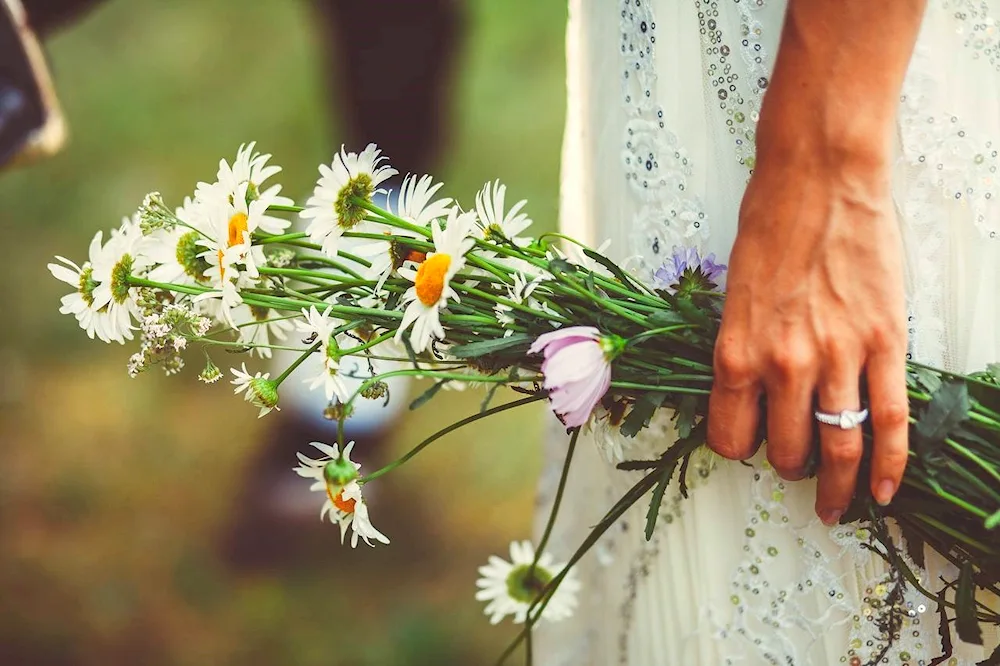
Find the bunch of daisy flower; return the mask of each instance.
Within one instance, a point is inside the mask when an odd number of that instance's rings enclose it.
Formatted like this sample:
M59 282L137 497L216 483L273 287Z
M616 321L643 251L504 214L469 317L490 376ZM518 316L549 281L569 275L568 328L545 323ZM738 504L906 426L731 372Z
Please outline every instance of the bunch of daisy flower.
M681 242L694 237L682 234L665 264L645 273L616 264L606 254L607 244L593 249L554 233L532 237L524 200L509 206L505 184L488 182L465 205L440 193L444 186L429 175L406 175L396 193L385 190L396 172L373 143L357 154L344 148L319 169L319 179L303 206L282 194L278 168L250 142L239 147L233 162L220 161L214 182L201 182L174 208L154 191L118 227L94 235L82 264L58 256L48 269L69 288L60 305L91 338L120 343L140 338L126 370L132 377L157 364L168 374L180 373L191 352L205 360L198 379L213 384L222 378L263 416L280 408L282 384L316 353L321 362L304 382L328 401L324 415L340 423L338 442L313 444L322 457L299 456L293 470L316 490L319 518L335 524L350 547L389 545L390 538L375 527L364 494L368 485L395 471L446 434L477 420L534 403L546 402L569 435L560 484L545 529L537 543L514 541L508 561L494 555L481 570L476 593L492 623L508 617L524 625L505 657L541 622L569 618L582 591L574 567L616 521L640 501L649 501L645 534L651 538L668 483L688 493L688 470L698 466L706 431L714 344L720 320L726 267ZM959 566L963 577L942 584L957 599L973 599L973 587L1000 593L995 557L1000 545L1000 365L966 377L911 363L908 368L914 452L902 489L892 504L883 508L862 492L844 521L866 521L872 543L898 570L898 586L912 579L884 520L892 517L908 539L919 539ZM392 400L385 380L403 374L424 379L430 387L410 405L413 409L432 401L442 388L479 387L484 393L479 413L456 418L397 460L363 475L342 426L359 400ZM612 465L635 482L571 554L559 563L547 547L580 434L587 433ZM952 617L967 641L978 621L1000 625L1000 609L956 603ZM254 366L277 349L296 352L295 361L273 374ZM637 433L649 428L664 435L635 444ZM239 366L221 369L212 358L236 358Z

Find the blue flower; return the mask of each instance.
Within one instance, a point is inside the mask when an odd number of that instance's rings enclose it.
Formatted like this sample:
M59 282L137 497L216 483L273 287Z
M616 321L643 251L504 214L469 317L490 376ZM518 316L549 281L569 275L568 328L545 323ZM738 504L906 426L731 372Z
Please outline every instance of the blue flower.
M714 253L702 258L697 248L674 246L672 257L654 272L654 282L656 287L666 290L669 294L688 293L693 290L703 290L707 291L720 290L728 266L716 263Z

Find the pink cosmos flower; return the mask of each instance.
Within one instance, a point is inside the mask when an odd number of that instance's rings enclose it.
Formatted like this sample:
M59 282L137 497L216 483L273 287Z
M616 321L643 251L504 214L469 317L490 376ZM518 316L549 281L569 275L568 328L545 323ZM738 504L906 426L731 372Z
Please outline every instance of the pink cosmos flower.
M609 388L611 379L611 360L623 350L623 340L617 336L604 336L594 327L574 326L561 329L539 336L529 349L529 353L545 353L541 368L544 378L543 387L548 390L552 409L568 427L582 426L587 421L595 407Z

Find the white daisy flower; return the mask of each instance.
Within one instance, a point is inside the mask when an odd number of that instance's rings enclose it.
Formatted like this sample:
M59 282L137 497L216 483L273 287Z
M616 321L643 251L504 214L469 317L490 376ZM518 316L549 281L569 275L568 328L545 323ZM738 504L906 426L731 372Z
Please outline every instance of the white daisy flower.
M150 234L144 248L144 253L153 265L149 273L149 278L153 281L190 286L207 284L208 280L205 274L210 267L204 257L205 249L198 241L204 236L199 227L204 217L198 210L199 204L190 198L185 198L183 205L176 210L175 216L183 224L175 224L168 228L157 229Z
M527 245L531 240L517 236L531 226L532 220L525 214L520 212L527 202L522 200L513 205L508 211L504 211L506 187L497 180L492 183L488 183L476 194L476 212L479 218L484 238L499 241L509 240L519 246Z
M74 315L82 329L86 331L91 340L96 336L104 342L111 342L113 338L108 333L107 321L111 317L106 302L101 303L96 300L95 293L99 283L94 279L93 263L96 259L100 264L102 255L105 251L103 241L103 232L98 231L91 241L88 253L89 259L80 266L62 256L55 256L60 263L48 263L48 268L54 277L74 287L74 291L62 297L59 313ZM109 298L110 294L104 293L104 297Z
M529 281L523 273L515 273L512 285L507 285L507 299L518 304L526 304L533 309L543 309L541 304L536 299L532 298L532 294L542 281L541 275ZM504 335L508 338L513 332L512 327L516 321L512 314L514 307L499 303L494 306L494 310L497 320L506 330Z
M271 154L261 154L254 151L255 142L240 145L235 160L231 166L225 159L220 160L216 183L199 183L196 190L196 198L202 200L210 199L215 196L221 196L233 205L241 197L246 205L261 198L268 202L259 216L258 225L265 232L279 234L289 227L290 221L286 219L267 215L266 208L271 205L293 205L293 200L287 197L279 196L281 185L273 185L265 190L263 186L264 182L281 171L281 167L267 164Z
M337 255L339 240L344 232L353 228L366 219L368 211L352 200L356 197L370 202L374 193L380 191L379 185L398 173L394 168L381 164L386 158L380 156L381 152L374 144L370 144L360 154L347 152L343 146L330 165L319 165L321 177L300 216L311 221L306 230L313 242L322 244L323 252L332 257Z
M515 623L522 623L526 621L529 608L538 598L545 586L563 570L564 565L556 564L549 553L542 554L532 573L531 566L535 555L533 545L527 541L513 541L510 546L511 562L496 556L490 557L487 565L479 568L480 577L477 584L476 600L489 602L485 609L485 614L489 615L491 624L497 624L511 614ZM575 570L570 570L553 593L540 618L554 622L570 618L576 607L580 584L575 575Z
M283 318L280 312L261 306L253 306L241 303L233 309L232 316L238 327L239 342L254 347L251 353L255 352L262 358L271 358L273 351L268 347L278 341L283 341L287 339L287 334L296 328L290 319Z
M230 370L236 378L230 382L235 386L234 393L238 394L243 393L246 401L260 408L258 419L274 409L281 409L277 406L278 400L277 385L269 379L269 373L258 372L254 375L250 375L244 362L240 370L234 368Z
M92 278L99 284L93 291L94 304L107 310L107 318L103 320L105 333L111 339L120 342L133 339L132 317L139 314L137 300L139 288L129 285L129 278L147 268L149 264L143 249L145 240L137 219L124 218L120 228L112 231L108 241L92 263Z
M319 354L322 359L322 367L317 375L304 380L312 391L322 386L327 400L331 401L335 397L341 402L346 402L351 394L340 373L339 347L333 333L339 324L329 316L330 307L320 314L316 306L310 306L309 310L302 309L304 320L295 320L295 328L308 336L308 340L320 342Z
M204 274L214 291L200 295L195 299L221 298L224 306L222 314L231 327L236 325L231 312L242 300L239 293L242 288L252 286L259 277L258 266L267 263L262 246L251 244L252 234L260 227L271 199L264 195L248 203L244 195L250 183L244 183L238 187L237 197L230 201L215 190L212 198L204 200L201 209L205 234L196 242L206 250L202 254L209 267Z
M433 200L434 196L444 183L434 183L433 178L427 174L419 178L409 175L404 178L397 199L397 208L395 215L419 226L428 227L432 220L447 217L453 199L447 198ZM390 277L408 260L419 262L424 259L424 254L406 247L405 243L393 241L373 241L362 244L353 249L354 253L370 261L372 265L365 271L368 279L377 280L376 291L380 291L385 281ZM424 238L415 232L397 228L381 229L387 235L424 240Z
M300 453L296 454L301 464L293 470L302 477L315 480L309 490L324 492L327 497L321 509L321 519L329 516L331 522L340 524L342 543L349 528L352 532L351 546L356 549L359 539L374 547L373 540L387 545L390 540L372 525L361 491L361 486L356 479L361 466L349 458L355 442L347 443L341 458L337 445L331 446L317 442L311 444L327 456L316 461Z
M440 323L439 310L446 306L449 298L459 301L459 295L450 287L450 281L465 265L464 255L474 246L475 240L471 237L477 216L473 213L461 213L454 207L449 212L446 228L442 229L439 219L432 222L432 235L435 251L430 253L416 270L405 266L398 270L401 276L414 283L404 294L401 301L407 306L395 338L397 342L411 325L410 342L414 350L419 353L425 350L435 338L440 339L444 337L444 330Z

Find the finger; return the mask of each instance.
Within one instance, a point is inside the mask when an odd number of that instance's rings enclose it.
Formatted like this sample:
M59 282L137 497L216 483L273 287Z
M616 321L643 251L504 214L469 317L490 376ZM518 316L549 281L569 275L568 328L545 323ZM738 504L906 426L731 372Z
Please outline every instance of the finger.
M905 375L905 355L901 353L882 352L871 356L867 364L867 373L874 440L872 458L871 492L876 501L883 506L889 503L899 487L907 464L909 447L908 438L908 405Z
M755 451L755 439L759 418L759 400L761 388L756 374L743 355L732 355L724 345L717 345L715 352L715 378L709 400L709 416L707 438L708 446L719 455L734 460L742 460L751 457Z
M819 423L821 446L821 463L819 471L816 505L817 514L826 525L836 524L851 502L856 484L856 479L862 455L862 431L859 426L845 431L841 427ZM860 407L858 366L852 363L846 363L841 356L839 360L830 359L834 365L822 376L818 389L820 411L832 414L848 409L855 410Z
M816 381L816 372L805 363L785 363L780 374L766 381L768 420L767 458L780 476L787 480L798 480L804 477L812 443L813 427L813 397Z

